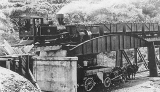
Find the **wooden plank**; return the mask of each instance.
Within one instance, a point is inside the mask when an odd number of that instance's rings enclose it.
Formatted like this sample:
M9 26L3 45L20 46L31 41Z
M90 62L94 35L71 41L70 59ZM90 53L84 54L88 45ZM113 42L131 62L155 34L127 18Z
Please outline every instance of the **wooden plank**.
M105 40L106 42L105 37L104 37L100 40L102 40L102 47L101 45L102 49L102 52L106 52L106 48L105 50L106 47Z
M98 38L97 41L98 41L97 46L98 44L98 53L102 52L102 38Z
M22 66L23 64L25 68L26 65L26 62L22 60Z
M107 37L109 36L105 36L105 51L109 50L108 49L107 44Z
M16 60L12 61L13 66L12 64L13 68L13 70L15 73L18 66L16 66L16 61L14 61Z
M120 36L118 35L116 35L117 42L116 43L116 50L119 50L120 48Z
M105 31L104 32L104 33L108 33L106 30L105 25L101 24L99 24L100 31L101 30Z
M133 39L135 40L135 47L133 48L138 48L138 39L137 38Z
M149 63L148 62L148 67L150 70L150 76L153 77L157 77L158 75L157 69L156 58L154 57L156 57L155 53L155 49L153 41L152 44L151 42L149 47L148 45L148 57L149 55L148 59Z
M158 47L159 49L159 54L160 52L160 46ZM160 59L160 54L159 57Z
M5 39L4 42L4 48L10 55L15 54L17 54L11 46Z
M154 31L158 31L158 23L154 23L153 25L154 27Z
M29 73L29 64L30 60L29 62L29 56L27 54L26 59L26 72ZM28 76L28 75L27 74L27 76Z
M31 77L32 82L35 86L36 84L36 86L40 92L42 92L38 84L37 83L35 78L32 73L30 69L29 70L29 74Z
M83 45L83 54L87 54L87 44L83 44L82 47Z
M116 34L118 32L118 28L116 27L118 27L116 23L115 25L116 25L115 31L116 29Z
M19 64L18 71L19 69L19 74L22 75L22 63L21 56L17 57L19 58Z
M144 26L145 32L148 31L150 31L150 23L145 23Z
M132 23L132 32L136 32L137 28L135 27L137 26L136 23Z
M119 43L118 45L119 41L118 43L119 39L118 41L118 36L111 36L111 50L115 51L116 50L119 48Z
M70 56L81 55L83 54L82 51L83 53L82 46L77 46L79 47L74 48L68 52L69 57Z
M26 73L24 69L22 67L21 71L22 71L21 75L24 76L26 75Z
M110 33L111 31L111 24L104 24L104 29L106 33Z
M29 68L33 74L33 70L34 58L33 60L31 55L29 55L29 62L30 60L29 64Z
M116 28L117 30L116 26L117 28L116 24L111 24L111 33L116 33Z
M116 62L115 66L119 66L122 67L123 65L122 61L123 63L122 58L122 51L118 50L117 52L116 50Z
M134 48L134 61L136 64L137 66L137 48Z
M126 34L126 25L123 25L123 34Z
M124 48L124 35L120 35L120 39L119 43L120 47L120 50L123 50Z
M71 52L71 54L82 55L83 53L83 51L82 46L80 46L76 48L77 49L73 51L75 52Z
M90 42L87 42L87 54L91 54L92 52L92 41L88 41Z
M135 37L131 37L131 48L134 48L135 43L134 38Z
M146 41L142 40L139 42L141 43L141 47L147 47Z
M139 38L137 41L138 41L137 44L138 47L140 47L141 42Z
M127 45L127 49L130 49L131 43L131 37L129 36L125 36L128 38L126 39L128 44Z
M130 36L124 36L124 49L129 49L130 47Z
M145 33L145 25L146 24L142 23L142 34L141 32L142 36L143 37L145 38L146 34Z
M150 31L154 31L154 24L152 23L150 23Z
M97 40L93 40L93 46L92 50L93 48L93 53L97 53L98 52L97 47L98 49Z
M126 32L132 32L132 23L125 23L126 27Z
M117 23L117 31L119 32L123 32L123 24L121 23Z
M110 47L112 52L112 50L115 50L115 37L111 36L110 43L111 41L110 45L111 43L111 47Z
M137 31L140 32L142 31L142 23L137 23Z
M160 36L160 26L158 24L158 36Z
M107 38L107 51L111 51L111 37L109 36L105 37Z
M141 41L141 47L146 47L146 42L142 40Z

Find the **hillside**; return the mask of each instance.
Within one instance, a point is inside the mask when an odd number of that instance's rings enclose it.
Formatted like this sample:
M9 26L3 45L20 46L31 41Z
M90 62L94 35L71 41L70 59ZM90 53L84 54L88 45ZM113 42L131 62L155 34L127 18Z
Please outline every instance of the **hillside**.
M0 91L3 92L41 92L37 89L36 89L32 83L23 77L16 73L12 71L5 68L0 67L1 71L0 72L0 80L1 78L0 83Z

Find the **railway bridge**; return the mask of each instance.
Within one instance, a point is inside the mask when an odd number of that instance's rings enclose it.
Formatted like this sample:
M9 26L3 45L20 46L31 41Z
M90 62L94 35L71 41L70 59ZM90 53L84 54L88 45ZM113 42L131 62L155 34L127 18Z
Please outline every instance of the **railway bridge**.
M154 76L154 77L158 76L157 69L157 59L155 55L155 46L160 48L159 46L160 44L160 27L158 23L118 23L114 24L96 24L101 26L99 31L104 30L106 31L102 32L103 35L99 35L99 36L81 43L77 45L70 49L68 53L69 53L70 56L77 56L80 58L87 56L94 55L99 53L104 52L116 51L116 66L118 66L122 67L123 65L122 55L125 57L126 61L130 64L132 64L129 59L125 51L125 49L129 49L133 48L134 50L134 61L136 65L137 63L137 55L139 55L142 61L144 61L145 68L150 70L150 76ZM141 47L147 47L148 49L148 59L149 63L145 62L144 58L139 49Z
M62 30L58 31L56 26L50 26L42 24L43 22L43 18L29 18L24 22L27 24L20 28L20 39L28 40L24 42L25 45L34 43L34 47L41 47L57 45L57 43L67 50L66 57L42 57L34 59L29 55L22 55L22 54L14 56L11 55L0 57L1 61L6 61L6 67L20 74L30 80L39 88L38 84L42 90L50 91L61 90L58 92L76 92L77 84L80 86L77 82L79 77L84 77L79 81L81 82L85 81L83 85L86 91L90 91L93 88L94 84L92 76L93 75L101 76L103 71L106 77L102 81L105 87L108 87L108 73L104 72L104 71L110 71L109 67L96 66L94 59L99 53L107 52L116 51L116 59L115 66L124 67L123 57L125 58L128 64L133 64L133 63L137 64L138 60L138 55L144 63L145 68L150 70L150 76L156 77L158 76L157 67L157 59L155 53L155 46L158 47L160 52L160 25L157 23L117 23L93 24L85 25L83 29L76 25L66 25L66 31ZM146 62L144 58L139 49L141 47L148 47L148 62ZM134 49L134 62L131 62L125 50L126 49ZM83 68L88 69L91 73L82 74L77 70L82 67L80 66L84 66ZM89 68L83 65L83 61L89 61L93 67L89 67ZM43 44L37 45L38 42ZM69 62L72 61L77 61L78 62ZM73 57L78 57L78 61L76 58ZM86 76L90 76L87 79ZM92 84L90 87L90 83ZM85 77L81 76L84 75ZM78 42L77 40L78 37Z

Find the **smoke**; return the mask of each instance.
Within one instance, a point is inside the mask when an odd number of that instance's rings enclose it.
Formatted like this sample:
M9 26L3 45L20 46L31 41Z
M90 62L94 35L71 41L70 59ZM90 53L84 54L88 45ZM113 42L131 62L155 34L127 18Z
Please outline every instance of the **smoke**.
M144 17L142 13L142 8L139 8L146 4L149 0L114 0L76 0L75 2L75 0L61 8L59 12L56 14L64 14L65 18L68 19L67 23L91 23L96 22L94 23L109 22L128 21L144 21Z
M4 12L0 10L0 19L6 19L6 17L4 13L2 13Z
M73 1L67 5L66 5L63 7L62 8L57 14L65 14L74 12L79 11L83 13L88 14L92 13L92 12L97 10L100 9L104 8L108 9L117 5L129 5L134 2L140 2L139 0L76 0L78 1ZM141 2L147 1L148 0L141 0Z

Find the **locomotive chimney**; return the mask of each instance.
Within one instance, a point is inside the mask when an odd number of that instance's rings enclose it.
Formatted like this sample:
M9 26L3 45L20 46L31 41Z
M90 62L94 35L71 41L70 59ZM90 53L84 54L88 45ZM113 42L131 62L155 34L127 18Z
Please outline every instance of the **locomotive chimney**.
M64 25L64 20L63 22L64 16L64 14L56 14L56 17L60 25Z

